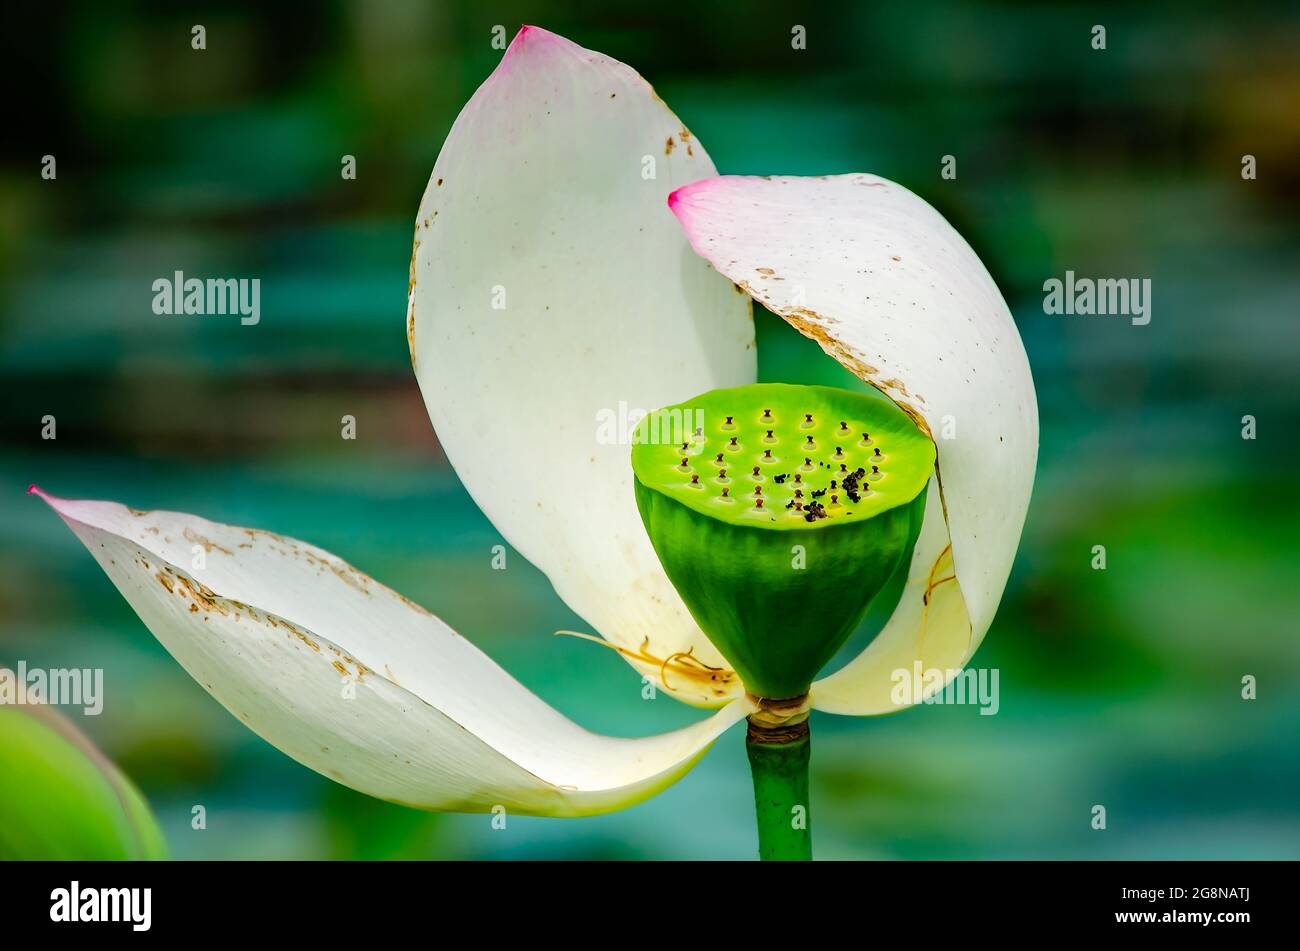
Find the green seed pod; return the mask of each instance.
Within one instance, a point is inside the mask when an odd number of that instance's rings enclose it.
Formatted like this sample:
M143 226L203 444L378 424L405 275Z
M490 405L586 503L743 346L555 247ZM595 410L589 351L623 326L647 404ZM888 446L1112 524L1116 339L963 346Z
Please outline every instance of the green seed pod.
M773 699L799 697L859 624L873 598L900 567L905 571L921 526L927 485L937 457L934 443L893 402L871 395L824 387L768 383L717 390L650 414L638 425L632 453L638 509L666 573L698 624L740 675L750 694Z

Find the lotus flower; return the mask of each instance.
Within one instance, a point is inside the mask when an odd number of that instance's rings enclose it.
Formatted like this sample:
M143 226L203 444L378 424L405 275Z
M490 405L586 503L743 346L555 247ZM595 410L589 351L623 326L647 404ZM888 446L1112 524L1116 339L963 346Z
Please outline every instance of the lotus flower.
M795 722L811 709L856 716L895 712L893 672L914 668L957 670L967 663L991 624L1017 548L1034 476L1038 434L1034 389L1022 344L1002 296L971 248L936 211L906 189L868 173L812 178L719 177L702 145L633 69L537 27L524 27L456 121L434 167L416 221L406 329L415 374L442 445L469 494L510 544L545 573L560 597L658 690L714 713L685 729L635 740L594 735L553 710L439 618L319 548L265 531L227 526L182 513L136 511L111 502L44 498L79 537L155 636L202 686L251 729L295 760L365 794L425 809L579 817L624 808L653 795L685 774L713 741L736 722ZM892 401L938 454L922 471L917 533L902 563L907 582L893 615L858 658L812 685L795 709L782 709L748 688L670 580L639 512L627 441L597 439L595 421L616 407L657 408L700 394L757 382L752 297ZM956 438L934 438L955 420Z

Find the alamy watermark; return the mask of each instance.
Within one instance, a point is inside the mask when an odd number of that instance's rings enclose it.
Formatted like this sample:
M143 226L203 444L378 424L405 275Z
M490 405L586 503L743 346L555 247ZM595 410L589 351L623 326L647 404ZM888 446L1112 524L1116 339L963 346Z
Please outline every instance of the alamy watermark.
M634 445L643 444L658 445L687 444L704 428L704 410L673 408L650 411L629 407L626 401L619 401L617 408L602 408L595 413L595 438L598 445Z
M894 685L891 691L891 699L896 705L905 706L917 703L974 705L980 707L979 716L996 715L1000 708L998 668L974 668L956 669L924 668L921 661L917 659L910 668L898 668L891 673L891 680Z
M15 669L0 667L0 705L37 705L82 706L84 715L95 716L103 711L103 670L99 668L29 668L25 661L19 661Z
M1051 278L1043 283L1044 296L1043 309L1045 314L1096 316L1130 316L1132 325L1145 326L1151 322L1151 278L1076 278L1075 273L1069 269L1063 279Z
M99 888L82 886L78 880L72 880L68 888L55 888L50 895L51 906L49 916L51 921L57 923L128 923L135 932L150 931L151 924L152 889L148 887Z
M178 269L171 278L159 278L152 283L153 296L152 311L158 315L239 315L241 325L256 325L260 320L260 278L187 278Z

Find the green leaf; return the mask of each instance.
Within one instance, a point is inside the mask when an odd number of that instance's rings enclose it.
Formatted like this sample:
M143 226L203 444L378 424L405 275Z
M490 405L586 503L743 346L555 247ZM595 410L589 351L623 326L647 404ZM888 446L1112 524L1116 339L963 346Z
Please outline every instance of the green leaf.
M6 778L0 785L0 860L91 860L166 859L166 843L147 802L130 780L66 719L45 706L0 706L0 774Z

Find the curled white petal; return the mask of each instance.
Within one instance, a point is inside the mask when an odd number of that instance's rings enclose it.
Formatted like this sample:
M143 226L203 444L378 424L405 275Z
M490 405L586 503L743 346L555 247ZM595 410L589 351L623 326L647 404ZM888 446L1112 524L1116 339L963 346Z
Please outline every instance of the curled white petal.
M969 659L991 624L1018 545L1034 478L1038 441L1038 419L1033 382L1021 340L999 289L967 243L934 209L902 186L872 175L859 174L814 178L716 177L676 190L669 202L697 253L857 375L887 394L936 439L938 467L904 598L883 631L854 662L813 686L813 705L829 712L863 714L887 712L920 698L893 689L918 660L924 669L957 670Z
M634 416L716 387L744 384L756 378L750 300L693 254L664 203L671 189L715 172L705 150L633 69L536 27L525 27L459 116L435 164L417 219L407 319L412 360L434 426L451 462L476 503L511 544L545 573L566 603L672 697L714 706L740 694L741 685L686 610L653 553L635 506L629 457Z
M689 727L651 738L623 739L591 734L556 712L439 619L324 550L272 533L223 525L181 513L136 511L112 502L63 500L41 494L82 541L150 630L195 680L252 730L302 764L369 795L426 809L573 816L617 810L649 797L683 775L717 736L749 711L744 699Z

